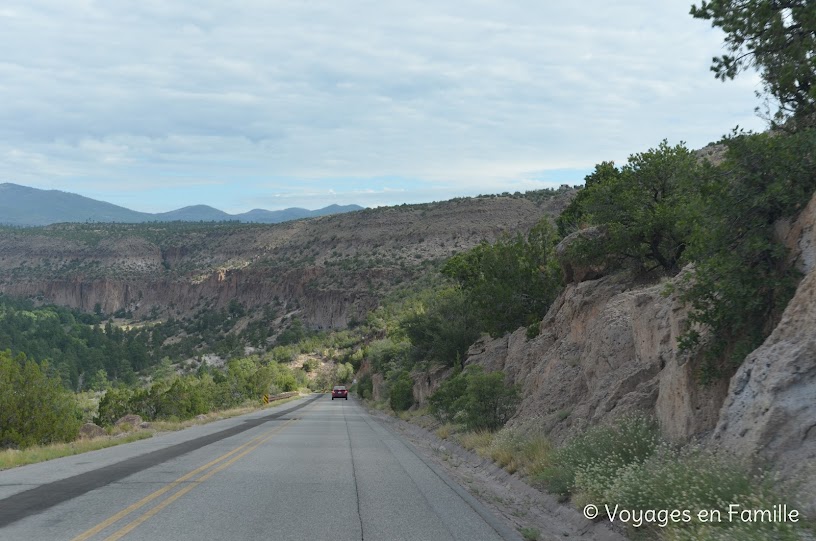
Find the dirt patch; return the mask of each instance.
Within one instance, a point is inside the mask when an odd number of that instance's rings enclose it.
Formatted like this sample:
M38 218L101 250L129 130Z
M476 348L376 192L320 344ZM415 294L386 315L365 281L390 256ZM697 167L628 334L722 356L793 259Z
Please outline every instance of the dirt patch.
M517 531L539 531L538 540L588 539L600 541L625 541L627 537L615 531L606 523L588 521L576 510L561 504L553 497L530 486L519 476L506 472L487 459L482 458L451 441L441 439L426 429L376 410L368 409L369 414L405 438L421 453L450 476L496 515L505 519L508 524Z

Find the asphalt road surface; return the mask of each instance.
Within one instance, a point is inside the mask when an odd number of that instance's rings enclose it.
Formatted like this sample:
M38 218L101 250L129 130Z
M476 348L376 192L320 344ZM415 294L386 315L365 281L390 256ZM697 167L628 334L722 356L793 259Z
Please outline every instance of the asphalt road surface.
M416 454L412 447L368 415L354 400L331 400L329 395L316 395L282 406L125 445L0 472L0 540L187 540L302 540L325 539L356 540L481 540L520 539L461 488Z

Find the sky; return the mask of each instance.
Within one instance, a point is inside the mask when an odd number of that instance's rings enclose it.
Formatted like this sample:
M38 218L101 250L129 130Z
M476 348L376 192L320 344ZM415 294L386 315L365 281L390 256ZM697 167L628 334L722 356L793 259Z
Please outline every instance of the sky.
M622 165L629 155L656 147L662 139L700 149L738 126L759 131L766 126L754 113L761 81L751 72L723 84L709 69L712 57L723 53L723 33L688 15L691 2L642 0L559 2L536 0L238 0L234 1L6 0L0 6L0 181L72 192L146 212L160 212L194 204L207 204L235 214L259 207L272 210L296 206L314 209L335 203L374 206L433 201L478 194L522 191L580 183L595 164L608 159Z

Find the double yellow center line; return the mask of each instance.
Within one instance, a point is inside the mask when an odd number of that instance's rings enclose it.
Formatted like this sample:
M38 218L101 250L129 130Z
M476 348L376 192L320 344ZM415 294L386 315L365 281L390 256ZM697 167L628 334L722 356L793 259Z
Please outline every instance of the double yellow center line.
M253 439L231 451L188 473L119 512L102 522L72 539L72 541L85 541L156 499L176 488L180 484L190 480L203 473L202 475L155 506L136 519L121 528L107 537L104 541L114 541L120 539L128 533L172 503L220 471L225 469L253 451L276 434L296 420L292 419L273 429Z

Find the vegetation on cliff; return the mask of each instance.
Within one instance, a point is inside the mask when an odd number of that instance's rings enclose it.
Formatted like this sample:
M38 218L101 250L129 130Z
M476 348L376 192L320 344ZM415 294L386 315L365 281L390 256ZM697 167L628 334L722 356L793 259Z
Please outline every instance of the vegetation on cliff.
M429 411L441 421L461 424L468 430L496 430L503 426L515 413L519 398L518 386L506 384L504 374L500 372L484 373L480 367L471 366L462 372L444 381L429 400Z
M779 220L797 215L816 190L816 170L813 151L816 146L816 130L801 130L795 133L732 134L721 141L725 153L721 163L700 162L682 145L671 147L664 141L655 149L633 155L621 169L608 162L597 165L594 173L587 177L587 185L558 220L561 231L597 225L605 234L594 238L580 238L572 244L568 256L581 265L598 264L627 269L638 275L675 276L684 265L691 264L681 296L692 308L690 320L695 325L682 337L685 348L700 344L703 330L710 335L703 342L709 361L702 375L704 380L731 375L744 357L765 339L792 295L799 278L787 259L787 250L773 229Z
M369 360L372 371L384 374L387 394L389 381L416 367L433 364L460 369L466 350L483 332L498 336L528 325L535 336L539 322L564 285L554 257L554 247L561 238L580 228L597 225L604 234L593 237L580 237L569 246L564 258L584 265L603 264L608 272L627 271L637 280L655 280L676 274L689 265L680 295L690 308L691 325L682 338L683 348L703 347L707 360L700 374L701 381L730 376L746 355L765 338L791 297L798 277L787 258L787 250L773 229L780 219L796 215L816 189L812 149L816 147L815 131L803 130L790 134L732 134L721 142L724 158L719 164L701 160L681 144L673 146L664 141L655 148L633 155L621 168L604 161L586 179L587 183L557 221L558 232L544 220L528 234L481 244L444 262L436 285L372 312L369 328L380 333L364 340L363 357Z

